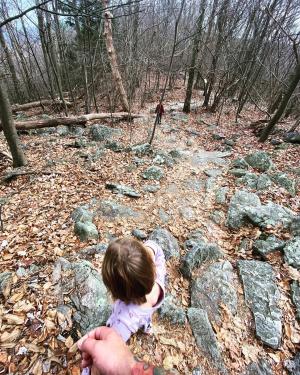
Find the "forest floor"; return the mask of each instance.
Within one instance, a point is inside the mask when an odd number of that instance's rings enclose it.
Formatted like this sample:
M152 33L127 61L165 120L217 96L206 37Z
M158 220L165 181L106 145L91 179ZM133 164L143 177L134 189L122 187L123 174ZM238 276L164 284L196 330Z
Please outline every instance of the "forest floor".
M191 113L186 120L167 112L158 128L152 148L166 151L181 150L185 156L171 167L163 166L165 176L160 182L160 189L155 193L144 193L137 199L113 194L104 187L107 182L123 183L142 193L142 186L148 183L139 174L154 161L146 155L144 164L134 165L132 153L117 153L107 149L98 160L90 161L80 156L80 150L69 146L74 143L74 135L60 136L56 133L21 135L31 174L21 176L1 185L2 212L3 230L0 234L0 270L14 272L14 282L0 307L0 373L21 374L81 374L78 363L79 357L71 333L62 332L55 310L56 298L53 292L52 273L55 261L60 257L76 257L80 250L98 241L83 243L74 235L74 224L70 216L74 209L95 199L99 200L113 199L141 213L139 218L117 218L113 221L97 217L94 222L100 234L100 242L107 242L110 236L130 236L133 229L138 228L148 233L160 226L168 229L176 238L184 255L183 244L191 230L201 229L207 241L217 243L235 269L237 259L254 259L250 251L239 251L241 241L246 238L252 241L260 235L258 229L250 226L231 232L222 221L219 225L212 221L211 214L216 208L227 214L226 208L216 205L213 193L204 189L207 178L205 170L213 168L221 169L223 173L216 178L216 187L225 186L229 187L228 201L237 188L234 175L227 173L230 161L260 149L269 152L278 169L287 173L294 178L299 178L292 173L299 165L300 148L289 144L286 149L276 149L268 142L260 144L248 125L261 117L253 110L246 111L236 125L232 108L225 108L217 126L218 116L200 108L197 113ZM300 347L300 327L295 318L295 311L290 300L289 283L292 278L299 278L298 272L285 265L280 254L276 253L268 258L275 270L280 290L284 332L282 343L278 351L265 347L255 338L252 317L244 302L242 286L237 276L235 280L239 303L237 315L231 320L225 308L221 327L214 327L226 366L232 374L241 374L249 362L256 361L260 355L267 358L275 374L284 374L283 362L294 355ZM168 367L174 366L182 374L189 374L199 366L208 374L216 374L205 356L198 349L189 324L183 326L175 326L154 314L154 335L137 334L131 339L130 346L134 353L145 360ZM187 309L190 304L190 283L179 273L179 259L167 261L168 281L167 290L181 306ZM131 124L119 122L111 125L123 131L118 140L125 145L143 143L147 140L154 120L152 114L148 119ZM260 195L261 202L272 200L300 213L300 203L299 194L293 197L281 188L267 190ZM220 134L227 139L238 138L229 156L220 161L201 159L206 151L223 151L225 142L213 138L214 133ZM10 161L2 158L0 170L2 176L11 169ZM27 270L33 265L37 266L34 273L15 273L20 268ZM91 261L100 272L101 256L97 256ZM96 152L96 145L83 149L92 155ZM0 149L6 150L5 140L1 134ZM192 209L191 217L185 213L186 206ZM191 189L187 183L194 181L197 187Z

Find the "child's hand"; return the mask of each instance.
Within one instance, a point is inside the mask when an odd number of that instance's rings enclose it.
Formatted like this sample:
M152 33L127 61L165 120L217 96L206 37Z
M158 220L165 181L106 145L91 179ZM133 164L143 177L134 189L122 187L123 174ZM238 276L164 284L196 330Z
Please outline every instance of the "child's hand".
M77 344L79 349L82 353L82 367L90 367L92 366L99 370L101 374L107 375L111 374L118 375L130 375L132 369L135 363L133 356L124 342L114 329L106 327L99 327L89 333L80 339Z

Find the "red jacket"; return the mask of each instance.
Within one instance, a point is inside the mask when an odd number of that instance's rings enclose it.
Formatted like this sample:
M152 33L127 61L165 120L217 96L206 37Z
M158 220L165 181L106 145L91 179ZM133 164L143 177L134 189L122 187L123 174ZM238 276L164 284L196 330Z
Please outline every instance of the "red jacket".
M156 108L155 113L158 113L161 117L162 115L163 113L164 115L165 110L164 112L164 108L162 104L158 104Z

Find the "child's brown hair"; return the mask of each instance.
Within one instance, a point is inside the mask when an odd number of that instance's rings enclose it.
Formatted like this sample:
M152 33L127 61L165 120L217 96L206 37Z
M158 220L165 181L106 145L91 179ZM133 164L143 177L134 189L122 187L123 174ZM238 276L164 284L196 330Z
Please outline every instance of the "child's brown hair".
M140 304L146 302L145 296L150 293L155 281L155 268L153 260L147 250L142 243L137 240L128 238L122 238L114 241L109 245L106 251L102 267L102 275L104 283L111 293L114 299L119 299L127 304L131 303Z

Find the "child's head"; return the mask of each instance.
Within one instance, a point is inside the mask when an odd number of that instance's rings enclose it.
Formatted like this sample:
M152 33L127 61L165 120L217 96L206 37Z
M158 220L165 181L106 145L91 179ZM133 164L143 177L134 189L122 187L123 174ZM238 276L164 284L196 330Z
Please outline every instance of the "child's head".
M119 299L126 303L132 303L141 304L147 301L146 300L145 296L151 292L155 281L155 267L152 257L142 243L134 239L125 238L113 241L108 247L106 251L102 267L102 274L104 283L111 293L114 299Z

